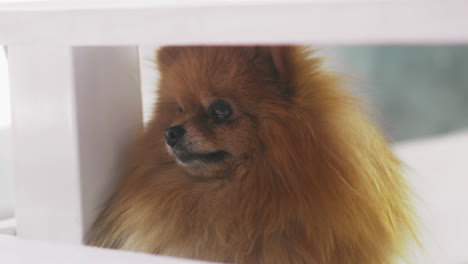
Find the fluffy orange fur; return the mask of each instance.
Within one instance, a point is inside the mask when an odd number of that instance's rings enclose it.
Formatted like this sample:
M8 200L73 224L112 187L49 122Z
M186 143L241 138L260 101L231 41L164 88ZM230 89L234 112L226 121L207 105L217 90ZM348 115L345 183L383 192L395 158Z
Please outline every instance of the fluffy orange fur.
M392 263L403 254L408 240L414 235L412 210L409 191L402 175L401 165L376 127L368 120L355 98L343 88L339 77L326 71L307 48L278 46L274 47L165 47L160 50L157 59L161 77L154 117L134 147L126 176L90 232L90 245L125 249L173 256L239 264L262 263L348 263L353 264ZM189 168L180 163L168 152L164 137L165 128L183 123L194 145L205 151L223 150L230 154L222 162L202 164ZM220 98L232 104L233 116L229 124L214 124L207 116L207 109L211 101Z

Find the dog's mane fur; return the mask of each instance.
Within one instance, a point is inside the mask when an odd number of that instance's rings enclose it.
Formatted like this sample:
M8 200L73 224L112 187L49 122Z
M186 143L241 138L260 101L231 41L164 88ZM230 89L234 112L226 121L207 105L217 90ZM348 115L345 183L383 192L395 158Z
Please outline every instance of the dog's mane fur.
M128 174L90 232L90 245L117 248L212 261L243 263L360 263L390 263L403 254L409 237L415 234L413 224L414 215L410 202L410 194L402 174L401 165L378 130L363 113L359 103L343 86L339 77L324 70L320 59L314 58L308 49L301 47L268 47L277 76L277 86L284 91L283 99L269 102L268 115L258 117L258 138L262 146L223 180L195 180L187 177L182 168L178 167L167 153L161 133L165 128L161 124L163 104L156 104L155 115L133 150ZM166 48L166 54L159 55L159 68L166 67L165 61L169 61L170 48ZM184 56L195 53L187 49Z

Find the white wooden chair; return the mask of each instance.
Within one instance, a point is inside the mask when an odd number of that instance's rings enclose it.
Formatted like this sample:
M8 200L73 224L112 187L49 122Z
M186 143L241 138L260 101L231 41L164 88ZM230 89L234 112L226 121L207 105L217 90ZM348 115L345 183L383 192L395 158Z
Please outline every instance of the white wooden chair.
M296 1L284 0L242 1L238 3L231 1L146 1L142 0L90 1L50 1L18 4L0 3L0 45L7 45L12 93L12 114L17 232L18 237L65 242L82 243L84 234L98 213L98 209L109 196L121 166L125 147L142 124L139 75L138 44L278 44L301 43L325 45L368 44L453 44L468 43L468 1L458 0L308 0Z

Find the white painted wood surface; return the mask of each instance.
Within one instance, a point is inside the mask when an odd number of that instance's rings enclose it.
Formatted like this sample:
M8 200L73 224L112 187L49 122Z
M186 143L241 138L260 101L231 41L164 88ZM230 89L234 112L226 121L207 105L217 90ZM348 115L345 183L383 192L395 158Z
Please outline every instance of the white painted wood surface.
M468 43L468 1L460 0L330 0L291 1L287 0L257 1L139 1L89 1L52 1L21 4L0 4L0 44L14 45L21 44L101 45L168 44L233 44L278 43L347 44L386 44L401 43L405 44L430 43Z
M139 81L138 55L136 47L71 48L64 46L9 46L8 53L12 94L12 113L14 174L16 183L16 205L17 233L19 237L57 241L80 243L87 229L94 219L100 208L111 192L121 170L127 143L133 139L137 130L142 126Z
M10 264L103 264L107 263L118 264L209 264L208 262L189 260L160 256L106 249L93 248L89 247L39 241L29 241L8 236L0 235L0 259L1 263Z

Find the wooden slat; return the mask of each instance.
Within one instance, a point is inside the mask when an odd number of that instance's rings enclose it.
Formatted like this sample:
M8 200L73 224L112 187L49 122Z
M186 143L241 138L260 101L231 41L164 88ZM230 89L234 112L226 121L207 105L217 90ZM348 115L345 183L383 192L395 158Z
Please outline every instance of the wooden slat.
M12 96L12 127L14 178L16 187L15 214L17 225L17 235L22 238L74 243L81 243L88 228L94 221L112 192L122 170L123 162L129 142L133 140L142 127L138 55L137 47L77 47L45 45L43 46L11 46L8 50L8 55Z
M130 0L113 3L99 1L91 2L65 2L35 3L18 5L0 4L0 43L9 45L39 43L70 45L122 45L145 44L242 44L265 43L307 43L324 45L333 44L455 44L468 43L468 1L458 0L428 0L424 1L412 0L405 1L397 0L353 1L349 0L335 1L258 1L253 4L243 1L239 4L204 1L199 5L186 1L179 5L165 1L159 3L152 1L137 1L134 5Z

